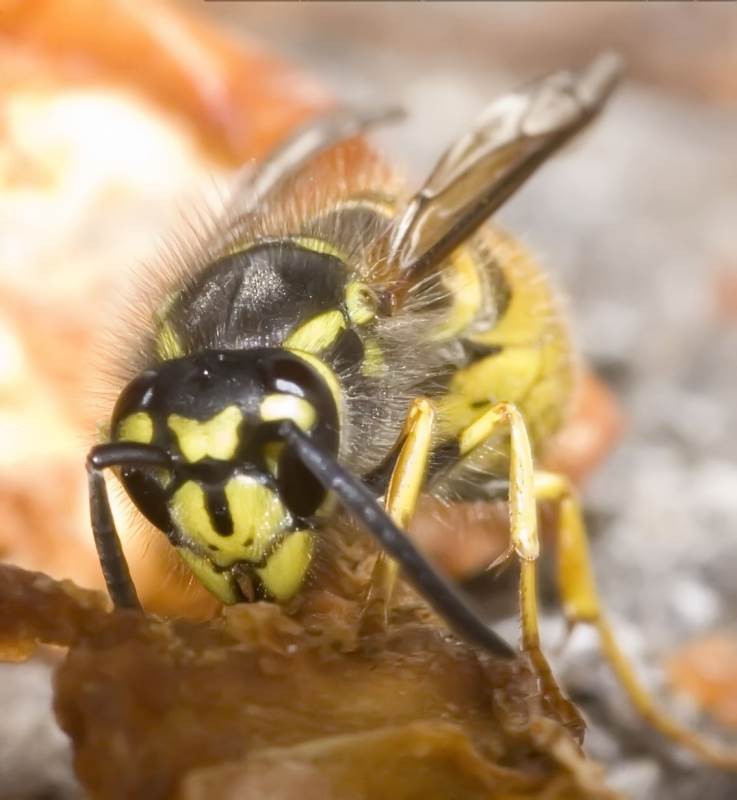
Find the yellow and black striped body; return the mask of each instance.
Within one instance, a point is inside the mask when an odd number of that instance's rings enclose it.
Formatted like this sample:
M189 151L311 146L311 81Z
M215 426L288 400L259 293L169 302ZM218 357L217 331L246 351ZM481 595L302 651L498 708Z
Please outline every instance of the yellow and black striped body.
M145 410L139 389L132 401L124 392L113 416L113 440L151 443L177 453L183 465L175 477L132 469L121 471L128 492L149 521L166 532L198 579L224 602L239 601L246 572L256 594L286 600L298 590L307 573L320 530L331 524L331 507L314 481L284 460L280 445L271 443L246 458L250 432L264 422L284 417L324 438L349 470L362 477L379 497L385 489L391 456L411 402L420 395L432 399L440 415L429 492L469 495L471 474L458 459L457 435L496 401L512 400L525 414L535 446L541 446L560 424L571 391L572 375L568 338L547 283L531 257L514 240L485 227L454 253L433 279L412 286L399 310L385 302L398 279L385 269L389 232L400 202L387 194L385 180L369 168L315 194L308 179L288 197L281 195L225 232L214 234L207 248L192 258L163 294L139 369L160 372L169 365L188 364L202 354L220 353L248 367L233 366L232 375L200 380L203 385ZM281 352L293 363L302 363L334 407L334 420L318 390L305 394L298 378L271 385L263 381L238 389L238 371L269 363ZM499 453L484 462L484 478L495 472Z

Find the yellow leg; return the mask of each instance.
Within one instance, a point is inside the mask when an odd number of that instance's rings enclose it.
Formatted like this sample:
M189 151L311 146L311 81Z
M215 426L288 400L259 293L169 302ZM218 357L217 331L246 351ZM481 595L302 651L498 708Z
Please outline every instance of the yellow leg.
M505 429L509 431L509 475L510 553L516 554L520 563L520 609L522 632L522 645L536 670L544 698L561 718L579 735L583 735L583 723L575 707L563 696L540 646L537 603L537 583L536 562L540 551L537 506L535 494L535 475L529 438L524 419L515 405L510 403L499 403L491 408L459 435L460 456L465 457L494 438L499 431Z
M423 487L430 455L435 414L433 407L427 399L419 398L413 402L399 438L401 446L389 483L385 498L385 508L396 524L403 530L407 529L415 511L419 495ZM373 619L379 614L381 624L385 625L398 572L398 564L383 552L378 555L371 579L364 616Z
M535 476L535 494L539 500L554 500L559 506L558 543L558 580L565 613L570 625L587 622L597 629L604 654L638 713L662 734L697 754L704 760L721 768L737 769L737 750L704 738L675 720L659 707L636 675L630 663L620 648L611 627L603 614L592 570L585 528L578 498L566 477L552 473L538 472Z

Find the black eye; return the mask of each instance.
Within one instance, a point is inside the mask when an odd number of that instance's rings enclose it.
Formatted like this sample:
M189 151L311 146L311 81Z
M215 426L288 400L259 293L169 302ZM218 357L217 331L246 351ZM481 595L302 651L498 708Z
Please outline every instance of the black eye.
M156 371L150 370L141 373L125 387L119 396L112 413L112 425L114 430L119 421L133 413L147 409L153 401L154 387L157 376Z
M295 516L304 518L313 515L322 503L326 493L322 487L289 449L285 446L279 460L277 484L280 496L284 503Z
M303 361L285 352L274 356L268 360L266 380L267 384L274 392L293 395L301 397L307 396L314 387L319 378L314 371Z
M189 383L194 390L203 390L211 386L213 378L213 374L209 367L201 367L191 376Z
M316 368L303 358L286 351L279 351L269 358L266 366L265 382L272 392L304 398L314 410L318 422L314 432L328 430L337 434L337 418L336 399L327 382ZM311 357L317 360L317 355Z

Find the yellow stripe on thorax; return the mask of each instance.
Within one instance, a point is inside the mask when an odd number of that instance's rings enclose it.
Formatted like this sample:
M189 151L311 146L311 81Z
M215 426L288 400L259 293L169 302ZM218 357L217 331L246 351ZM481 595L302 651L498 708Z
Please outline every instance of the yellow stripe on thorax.
M345 263L345 257L335 246L326 240L314 237L293 236L288 238L290 241L307 250L320 254L326 254L332 256Z
M354 325L361 326L366 324L375 318L378 301L376 297L366 284L356 281L352 281L346 286L345 293L345 301L349 318Z
M154 336L154 350L158 358L162 360L172 360L185 355L184 347L179 336L169 318L169 314L177 299L177 294L173 292L166 296L155 312L154 317L156 326Z
M493 230L485 231L488 244L498 268L500 268L509 287L509 301L503 315L489 330L471 333L468 338L475 342L491 346L529 345L538 343L544 337L564 334L564 326L556 308L550 285L537 262L526 249L510 237Z
M339 310L331 310L316 316L299 326L285 339L284 344L286 348L299 350L310 353L318 353L326 349L336 340L338 336L346 327L346 323L343 313Z
M361 373L365 376L374 378L383 376L387 370L387 366L383 351L377 338L369 335L364 341L364 355L361 367Z

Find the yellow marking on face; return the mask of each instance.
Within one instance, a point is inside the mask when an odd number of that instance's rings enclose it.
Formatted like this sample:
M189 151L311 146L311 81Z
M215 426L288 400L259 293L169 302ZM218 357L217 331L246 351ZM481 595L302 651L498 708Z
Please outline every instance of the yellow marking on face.
M188 566L197 580L223 603L229 605L237 603L241 598L231 574L217 571L211 561L198 555L182 547L177 548L180 556Z
M175 492L169 504L169 511L179 531L210 552L207 557L219 567L228 567L238 561L260 562L275 540L291 522L291 518L277 494L253 478L246 476L238 476L229 480L225 487L225 494L233 525L233 533L225 537L216 531L207 509L205 493L201 486L193 481L187 481Z
M201 544L213 543L221 538L214 529L205 502L205 495L203 489L195 481L186 481L173 495L169 503L169 511L179 531Z
M157 357L163 360L170 360L182 357L186 354L179 338L172 325L169 321L163 321L157 329L154 344Z
M297 236L290 239L293 242L303 248L319 254L326 254L334 257L342 261L345 261L343 254L329 242L322 239L311 237L301 237Z
M232 404L209 420L202 422L173 414L168 417L168 426L176 436L181 452L190 463L194 463L208 456L215 459L226 460L232 458L239 444L239 434L238 430L243 418L241 410Z
M295 595L302 585L311 561L313 550L313 535L311 531L303 530L290 533L269 558L265 567L255 570L264 587L273 598L280 602L285 602Z
M376 298L368 287L360 282L354 281L347 285L345 293L345 298L346 306L350 320L355 325L360 326L366 324L375 318L376 314L376 309L378 304Z
M470 253L466 248L458 251L453 256L449 266L442 274L444 285L451 297L451 307L445 320L433 336L433 339L441 341L451 338L468 327L475 317L479 310L483 296L481 281L476 265Z
M152 417L146 412L135 412L122 420L117 427L118 435L117 440L146 444L150 444L153 439L154 427ZM173 477L171 471L165 468L153 468L151 472L157 481L164 487L168 486Z
M362 374L367 377L379 377L385 373L387 368L382 349L377 340L373 337L368 337L364 342L364 356L361 368Z
M118 423L117 430L117 440L146 444L150 444L153 438L154 425L150 413L142 412L136 412L126 417Z
M295 329L286 339L284 343L284 347L296 349L311 353L318 353L329 347L337 338L341 331L346 328L346 322L342 312L338 310L331 310L312 318Z
M226 484L225 493L233 523L233 535L227 538L240 542L241 560L260 561L272 544L275 538L281 534L292 521L289 513L281 501L277 493L252 478L245 476L239 476L232 479Z
M333 397L337 409L340 422L342 423L344 411L343 406L343 393L342 388L335 374L330 367L326 364L318 357L310 353L294 348L288 348L288 350L314 368L327 385Z
M260 405L260 416L265 421L274 421L288 419L294 421L297 426L306 432L316 423L316 413L313 405L303 398L288 394L280 393L274 393L266 396Z

